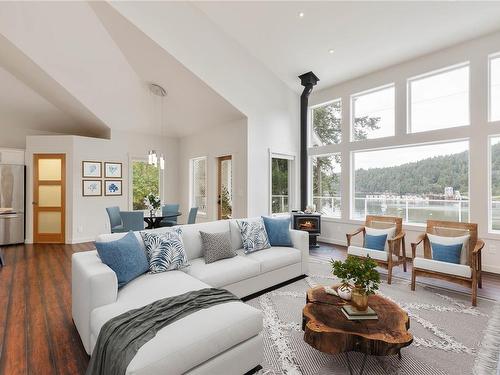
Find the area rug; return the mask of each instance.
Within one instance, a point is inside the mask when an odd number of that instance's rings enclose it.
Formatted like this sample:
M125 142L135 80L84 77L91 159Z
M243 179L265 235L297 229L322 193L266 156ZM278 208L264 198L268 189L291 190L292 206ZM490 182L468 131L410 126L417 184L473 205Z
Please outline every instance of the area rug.
M414 336L414 342L408 347L403 349L401 360L396 356L379 357L368 356L364 374L496 374L497 369L500 334L500 309L495 301L484 299L478 299L478 307L474 308L470 304L470 296L448 290L417 284L416 292L411 292L408 280L393 278L392 285L388 285L384 278L379 293L399 304L410 315L410 330ZM261 373L265 375L284 374L308 374L312 375L335 374L349 374L346 354L332 355L321 353L304 342L301 328L302 314L307 289L317 285L333 285L337 280L331 275L329 263L312 261L308 277L250 300L247 303L261 310L264 316L264 360ZM363 355L352 351L349 355L355 374L360 372Z

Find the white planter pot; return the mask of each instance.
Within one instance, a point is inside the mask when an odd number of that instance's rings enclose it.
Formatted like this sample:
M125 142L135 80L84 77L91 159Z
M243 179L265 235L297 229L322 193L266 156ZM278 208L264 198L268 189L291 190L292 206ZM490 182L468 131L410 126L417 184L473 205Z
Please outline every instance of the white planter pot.
M352 294L352 290L350 286L340 286L337 290L339 297L345 300L351 300Z

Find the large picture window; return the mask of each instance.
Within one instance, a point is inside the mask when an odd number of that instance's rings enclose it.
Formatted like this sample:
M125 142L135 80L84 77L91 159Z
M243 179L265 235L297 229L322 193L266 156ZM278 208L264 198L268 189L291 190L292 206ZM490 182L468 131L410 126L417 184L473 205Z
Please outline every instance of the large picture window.
M190 207L198 207L198 214L203 215L207 214L207 157L201 157L199 158L195 158L190 160L190 171L191 175L190 180Z
M495 57L490 58L490 91L489 99L490 101L489 106L490 116L490 121L500 121L500 56L496 55Z
M311 109L311 121L312 127L310 144L313 147L323 146L333 144L337 144L341 142L341 131L342 109L341 99L338 99L329 103L316 106Z
M351 126L352 132L351 137L353 141L385 137L394 136L395 132L395 90L394 85L391 85L357 94L351 96L351 105L352 117Z
M273 214L286 213L290 211L290 192L291 170L291 166L292 160L286 158L275 156L271 158L271 213Z
M147 160L136 160L132 160L132 210L146 210L147 208L144 202L144 198L151 193L160 196L160 171L158 166L148 164Z
M469 125L469 64L456 67L449 68L436 73L432 73L410 79L408 81L409 121L409 131L413 133L453 127Z
M500 136L490 138L490 192L491 196L490 221L490 230L496 231L500 231Z
M312 203L316 206L316 210L326 216L335 217L341 217L341 211L340 179L341 171L341 157L339 153L320 156L315 156L311 157L312 191Z
M457 141L447 143L433 144L378 150L354 152L353 157L354 167L354 201L351 215L353 219L363 220L367 214L401 216L406 223L423 224L428 219L469 222L469 146L468 141Z

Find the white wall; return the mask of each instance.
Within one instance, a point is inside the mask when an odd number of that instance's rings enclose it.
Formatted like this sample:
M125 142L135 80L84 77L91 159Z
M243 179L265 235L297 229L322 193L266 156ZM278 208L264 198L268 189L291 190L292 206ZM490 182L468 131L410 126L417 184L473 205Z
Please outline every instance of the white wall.
M207 156L207 197L207 215L199 215L196 221L208 221L217 220L217 196L218 172L217 157L232 155L233 207L233 218L247 217L247 129L246 120L240 120L209 129L180 139L179 144L179 197L183 216L179 218L180 223L186 222L187 218L185 214L189 209L189 193L190 189L189 160L193 158Z
M177 140L165 137L144 135L135 133L113 132L111 140L74 136L33 136L27 137L26 159L27 169L27 202L31 202L33 195L32 162L34 153L66 153L66 243L74 243L92 241L98 234L109 232L109 223L105 208L114 205L118 206L123 210L129 210L130 195L129 182L129 161L131 157L145 157L149 149L154 149L159 153L163 152L166 157L166 165L163 177L163 193L166 201L177 200L177 185L171 181L177 181L178 149ZM81 164L83 160L111 161L123 163L123 195L114 197L107 196L95 197L83 197L81 189ZM33 220L32 206L28 204L27 211L27 243L32 242L33 232L32 224Z
M394 137L375 139L359 142L344 142L338 145L331 145L318 150L310 150L309 154L332 152L340 152L343 160L341 184L342 206L342 219L324 218L321 240L345 245L345 234L359 225L360 221L350 220L349 216L350 202L349 192L351 187L350 162L351 152L355 150L397 146L456 139L470 139L470 221L479 224L480 237L486 240L486 245L483 251L483 270L500 273L500 234L488 233L488 135L500 133L500 122L488 123L487 117L488 101L487 87L488 79L488 55L500 51L500 32L446 49L352 80L312 93L309 105L319 104L341 97L343 104L342 139L349 140L350 95L362 91L395 82L396 92L396 133ZM439 130L423 133L407 134L406 111L406 82L407 78L466 61L470 61L470 106L471 126ZM414 226L406 226L408 238L407 254L410 254L409 244L424 227Z
M2 124L0 127L0 147L10 148L25 149L26 147L26 137L32 135L56 135L55 133L47 132L40 130L27 129L6 124Z
M218 27L200 10L195 5L184 2L114 2L110 5L178 60L245 115L248 120L247 153L248 175L248 185L247 212L248 216L267 214L269 210L269 149L275 152L299 156L299 95L291 90L258 60L233 39ZM299 163L295 163L297 176ZM296 180L294 190L299 186ZM300 87L298 78L296 86Z

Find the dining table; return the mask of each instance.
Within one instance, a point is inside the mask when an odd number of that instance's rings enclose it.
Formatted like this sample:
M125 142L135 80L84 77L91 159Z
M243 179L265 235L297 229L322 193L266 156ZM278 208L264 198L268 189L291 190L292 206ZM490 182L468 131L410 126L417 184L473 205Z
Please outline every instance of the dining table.
M145 216L144 219L147 225L145 229L153 229L158 228L160 227L160 223L165 219L173 219L178 217L182 215L182 213L178 212L166 215Z

